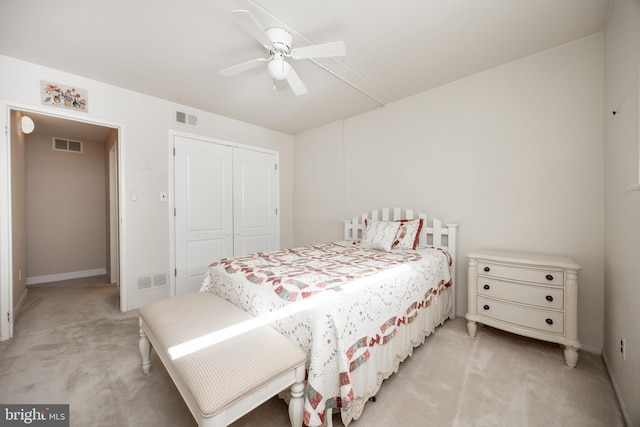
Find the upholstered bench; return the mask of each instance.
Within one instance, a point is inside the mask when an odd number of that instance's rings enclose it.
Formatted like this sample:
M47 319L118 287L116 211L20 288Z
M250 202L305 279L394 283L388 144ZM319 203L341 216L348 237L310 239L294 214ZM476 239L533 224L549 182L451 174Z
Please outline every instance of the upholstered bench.
M150 352L152 346L158 355L182 396L199 426L214 427L226 426L244 415L267 400L290 387L289 416L293 427L301 427L303 419L303 397L306 355L300 347L268 326L261 325L238 334L232 331L257 320L249 314L230 303L210 293L195 292L161 300L139 308L140 332L139 344L144 374L150 372Z

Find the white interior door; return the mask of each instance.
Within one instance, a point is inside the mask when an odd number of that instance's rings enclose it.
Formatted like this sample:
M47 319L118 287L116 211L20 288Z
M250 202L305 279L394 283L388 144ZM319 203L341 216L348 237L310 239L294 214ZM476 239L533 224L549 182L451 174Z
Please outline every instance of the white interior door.
M234 227L234 256L242 256L250 253L261 252L266 252L279 249L278 209L277 190L277 168L276 155L274 154L243 149L234 149L233 156Z
M222 258L233 256L232 177L232 147L180 136L174 136L175 158L175 230L176 252L176 295L198 290L209 264Z

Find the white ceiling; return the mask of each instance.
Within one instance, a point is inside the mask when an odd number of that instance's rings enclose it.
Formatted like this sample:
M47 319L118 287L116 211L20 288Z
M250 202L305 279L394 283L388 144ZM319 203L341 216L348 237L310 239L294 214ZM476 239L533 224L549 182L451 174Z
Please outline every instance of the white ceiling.
M312 1L290 0L168 0L146 1L117 0L103 1L71 0L0 0L0 54L43 65L290 134L294 134L398 100L502 64L602 31L604 27L611 0L335 0ZM265 50L228 11L233 9L249 9L265 28L276 26L287 28L294 36L294 47L344 40L347 53L346 57L317 60L289 60L309 90L305 95L295 96L284 81L275 85L264 66L232 77L220 77L218 70L255 58L268 56ZM75 82L56 82L71 85Z
M34 132L43 133L54 137L65 138L75 140L90 140L102 142L106 140L112 128L93 124L76 120L66 119L54 116L43 114L38 114L31 112L22 112L26 115L31 118L34 122L35 127Z

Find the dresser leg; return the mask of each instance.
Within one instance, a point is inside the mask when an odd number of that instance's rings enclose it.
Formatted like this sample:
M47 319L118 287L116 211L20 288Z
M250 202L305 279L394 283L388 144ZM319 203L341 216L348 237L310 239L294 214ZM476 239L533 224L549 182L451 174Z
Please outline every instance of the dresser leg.
M476 337L475 336L477 329L477 325L475 321L468 321L467 323L467 327L469 336L474 337Z
M579 356L578 349L576 348L571 347L567 346L564 346L564 356L566 364L571 367L575 367L577 363Z

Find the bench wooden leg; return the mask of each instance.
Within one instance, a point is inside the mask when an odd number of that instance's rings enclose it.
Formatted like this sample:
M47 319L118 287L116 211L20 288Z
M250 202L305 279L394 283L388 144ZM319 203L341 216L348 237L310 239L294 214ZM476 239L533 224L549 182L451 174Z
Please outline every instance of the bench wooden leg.
M290 389L289 414L290 421L292 427L302 427L303 422L304 402L303 396L304 394L304 381L298 381L293 384Z
M326 427L333 427L333 417L332 419L333 414L333 410L332 408L325 410L325 421Z
M140 319L140 326L139 331L140 335L139 344L139 348L142 358L142 369L145 374L148 374L150 371L150 356L151 346L149 340L144 331L141 324L142 321Z

